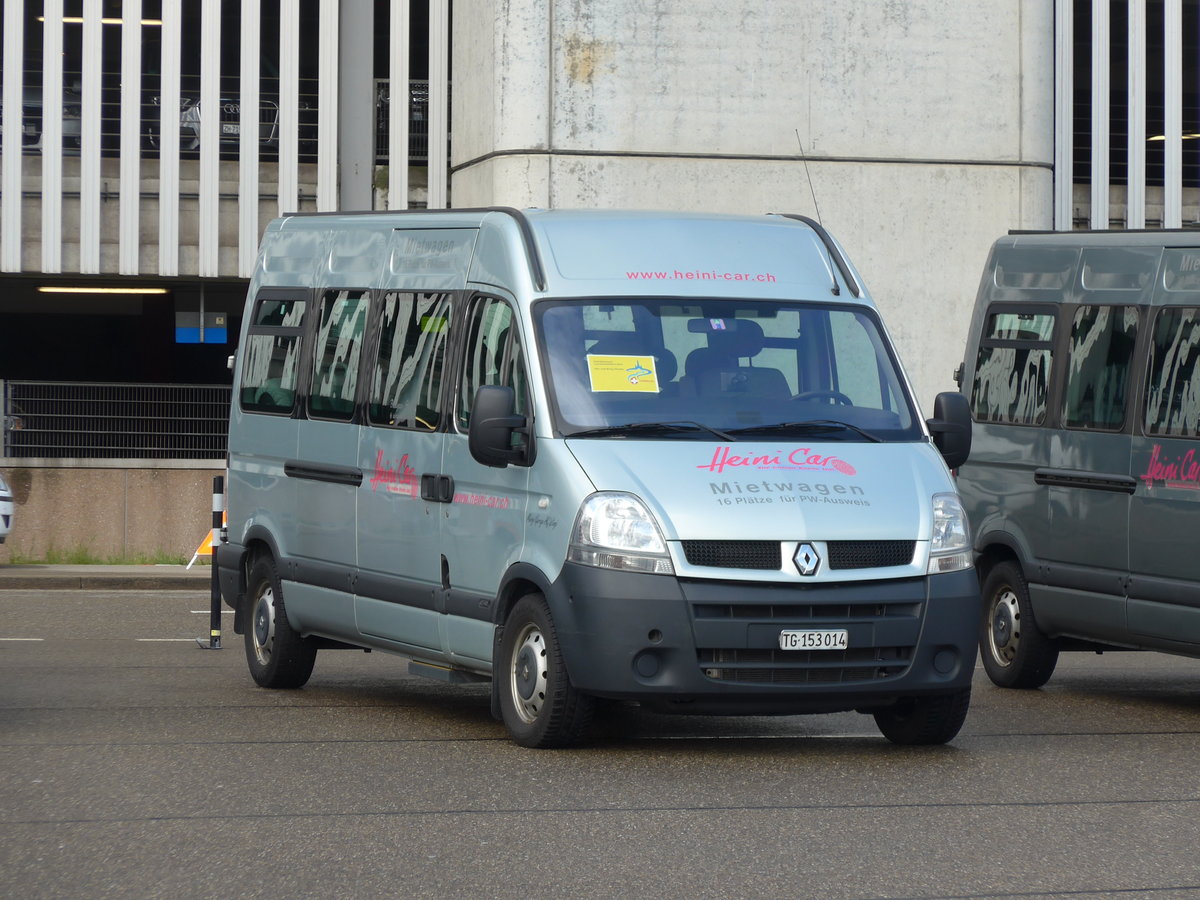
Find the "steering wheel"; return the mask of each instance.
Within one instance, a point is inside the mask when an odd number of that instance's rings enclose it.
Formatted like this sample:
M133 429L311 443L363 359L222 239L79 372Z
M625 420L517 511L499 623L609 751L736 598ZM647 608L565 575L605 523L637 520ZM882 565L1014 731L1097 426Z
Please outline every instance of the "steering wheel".
M799 393L794 395L789 399L795 401L819 400L824 399L832 400L834 403L847 406L854 406L853 402L851 398L842 392L834 390L816 390Z

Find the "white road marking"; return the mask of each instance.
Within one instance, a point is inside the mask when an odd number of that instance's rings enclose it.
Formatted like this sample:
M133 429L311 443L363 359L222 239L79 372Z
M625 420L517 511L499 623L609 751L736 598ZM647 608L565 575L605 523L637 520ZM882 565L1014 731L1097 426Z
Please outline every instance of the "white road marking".
M142 638L134 639L138 642L186 642L191 643L198 639L194 638Z
M0 641L15 642L41 642L46 639L40 638L8 637L0 637Z

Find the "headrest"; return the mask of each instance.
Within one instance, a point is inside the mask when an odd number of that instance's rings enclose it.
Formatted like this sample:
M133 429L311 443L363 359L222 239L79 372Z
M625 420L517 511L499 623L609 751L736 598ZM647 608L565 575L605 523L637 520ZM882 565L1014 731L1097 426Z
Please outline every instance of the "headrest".
M709 348L719 353L739 358L756 356L763 348L765 341L763 330L756 321L745 319L693 319L688 321L688 331L694 333L703 333L707 335Z

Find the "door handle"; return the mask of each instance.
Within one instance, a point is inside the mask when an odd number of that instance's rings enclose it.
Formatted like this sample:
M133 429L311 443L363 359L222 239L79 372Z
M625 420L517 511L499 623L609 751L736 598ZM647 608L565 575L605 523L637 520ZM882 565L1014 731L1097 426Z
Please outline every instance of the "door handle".
M454 482L451 476L438 473L422 473L421 478L421 498L430 502L452 503L454 495Z

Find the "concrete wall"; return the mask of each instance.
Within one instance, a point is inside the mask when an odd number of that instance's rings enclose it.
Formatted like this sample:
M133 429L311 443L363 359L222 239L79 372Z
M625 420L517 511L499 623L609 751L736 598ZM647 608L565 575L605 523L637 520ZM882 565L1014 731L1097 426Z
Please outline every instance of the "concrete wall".
M951 389L982 265L990 242L1011 228L1049 228L1052 222L1053 101L1053 4L1042 0L912 0L908 2L797 0L786 3L720 0L648 4L637 0L480 0L454 8L453 205L581 206L817 214L846 247L882 309L927 413L938 390Z
M129 461L76 460L30 461L4 460L0 468L15 494L13 531L0 547L0 563L9 563L15 553L24 558L45 559L50 552L73 553L82 550L103 561L112 558L166 554L190 558L212 526L212 477L224 474L223 464L189 461L134 464Z

